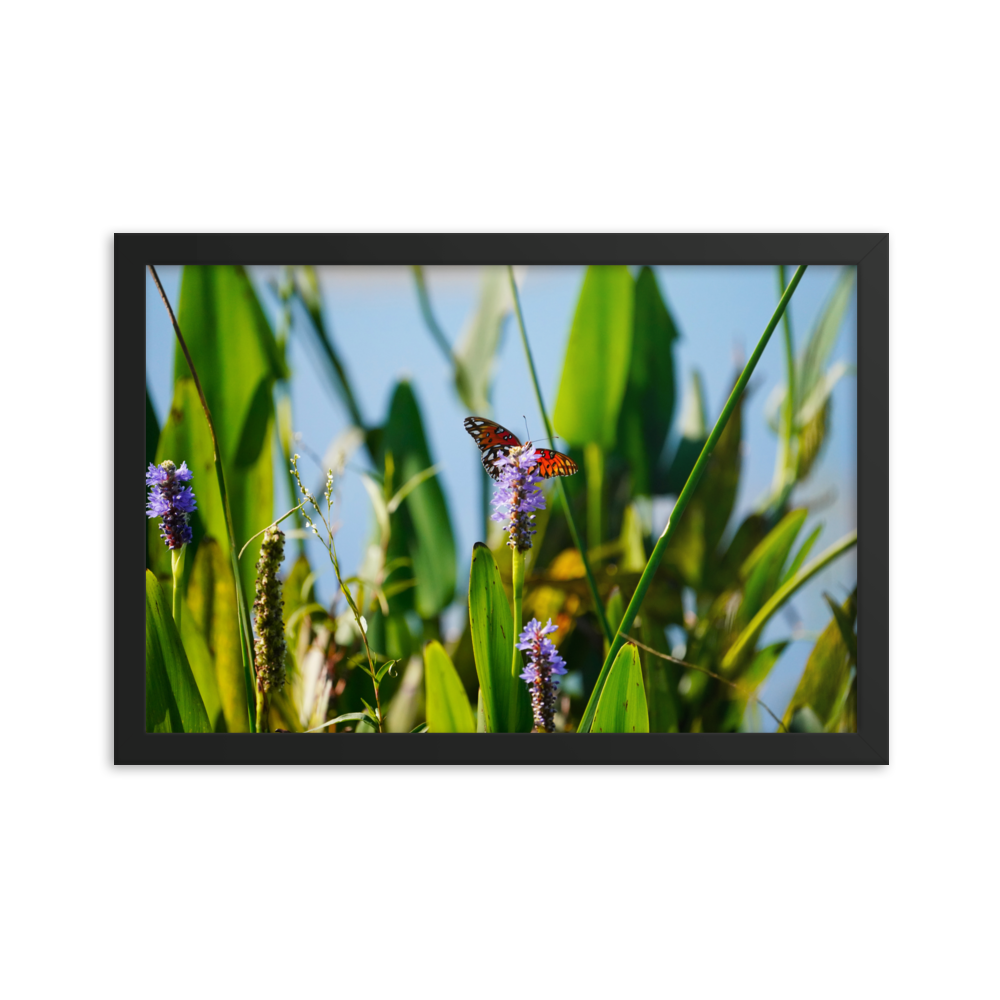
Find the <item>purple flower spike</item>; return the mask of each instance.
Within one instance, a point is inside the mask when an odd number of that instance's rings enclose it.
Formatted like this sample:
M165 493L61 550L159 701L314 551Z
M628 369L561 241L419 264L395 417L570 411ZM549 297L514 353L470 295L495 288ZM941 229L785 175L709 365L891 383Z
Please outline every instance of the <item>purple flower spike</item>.
M538 485L543 479L534 473L538 461L537 452L530 442L519 448L513 448L508 455L498 457L495 464L500 468L499 485L492 500L497 511L491 516L494 521L505 522L505 528L509 533L508 545L522 552L531 548L531 537L535 532L533 526L534 512L545 509L545 498Z
M150 464L146 476L146 485L152 488L148 498L147 513L148 518L161 517L161 536L170 551L192 541L192 531L189 521L189 515L196 510L196 501L192 488L186 484L192 480L192 473L187 467L185 462L178 468L168 459L159 465Z
M558 630L549 618L547 625L543 627L538 620L533 618L521 634L517 648L527 653L528 664L520 676L529 686L536 731L552 733L554 729L554 711L558 677L567 673L565 662L547 635Z

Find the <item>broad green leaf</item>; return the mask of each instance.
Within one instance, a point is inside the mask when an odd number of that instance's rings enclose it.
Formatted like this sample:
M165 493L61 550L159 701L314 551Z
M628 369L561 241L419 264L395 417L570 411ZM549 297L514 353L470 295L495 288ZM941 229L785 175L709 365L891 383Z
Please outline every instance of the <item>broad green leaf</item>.
M479 299L474 312L467 321L454 351L456 365L455 384L459 397L470 414L486 416L490 414L489 390L492 379L495 359L504 323L512 309L511 295L506 267L490 267L483 270Z
M397 596L389 606L403 610L411 606L425 619L438 615L453 599L456 576L456 549L447 504L438 477L430 477L415 488L391 517L390 559L401 556L409 557L410 563L393 575L393 580L415 579L415 586ZM398 487L434 465L424 433L420 409L410 384L404 380L396 385L384 434L385 458L391 455L394 487Z
M212 728L163 591L153 573L146 570L146 732L211 732Z
M533 723L527 686L511 672L514 644L512 617L509 604L493 554L485 544L480 542L474 546L469 588L469 605L470 627L477 674L483 695L483 706L487 732L529 732Z
M661 294L655 275L649 267L642 267L635 284L632 351L626 390L621 409L618 432L619 449L628 460L632 471L634 495L651 495L653 472L664 446L673 416L675 401L675 378L673 358L673 344L677 337L676 327Z
M804 567L778 588L742 632L726 653L722 665L724 671L733 669L749 645L753 643L767 622L797 590L810 580L813 576L834 560L857 544L857 530L850 532Z
M596 709L591 732L609 732L622 733L649 732L649 720L638 649L629 642L621 648L613 663Z
M476 721L460 678L448 655L439 642L431 641L424 648L427 725L428 731L434 733L471 733L476 731Z
M273 442L274 413L272 390L275 381L289 376L282 355L250 281L243 268L228 266L184 267L177 317L204 391L219 441L220 457L225 471L237 551L273 520ZM191 419L200 404L191 384L189 368L178 346L175 357L175 405L181 398L185 405L178 412L178 420L187 420L186 434L196 452L213 456L205 418ZM213 496L203 496L195 484L200 507L205 507L205 532L226 547L227 537L212 464L210 475L200 476L202 490L210 489ZM252 601L255 563L259 557L260 537L250 543L240 562L241 583L249 605Z
M632 351L634 282L626 266L591 266L586 272L571 329L553 419L556 432L572 445L581 447L588 443L596 443L609 452L616 444L616 430L627 381Z

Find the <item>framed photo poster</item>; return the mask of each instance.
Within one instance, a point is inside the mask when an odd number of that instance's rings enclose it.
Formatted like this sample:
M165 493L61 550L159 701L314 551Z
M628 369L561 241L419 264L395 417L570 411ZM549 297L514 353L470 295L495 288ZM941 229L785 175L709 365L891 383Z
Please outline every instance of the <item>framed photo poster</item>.
M116 566L115 760L119 763L888 763L888 237L883 234L746 235L117 235L115 248Z

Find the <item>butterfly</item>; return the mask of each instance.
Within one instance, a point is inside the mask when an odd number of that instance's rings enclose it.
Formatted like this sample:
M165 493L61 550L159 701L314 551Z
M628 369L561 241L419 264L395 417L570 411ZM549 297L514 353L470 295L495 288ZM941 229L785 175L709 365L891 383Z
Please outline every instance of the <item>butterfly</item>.
M500 467L498 459L515 451L526 451L532 448L532 442L528 441L522 446L518 438L513 433L489 419L471 416L464 419L464 426L476 443L482 453L482 464L487 473L497 482L500 478ZM573 475L578 471L578 467L572 459L561 453L547 449L538 448L536 451L539 457L534 473L543 478Z

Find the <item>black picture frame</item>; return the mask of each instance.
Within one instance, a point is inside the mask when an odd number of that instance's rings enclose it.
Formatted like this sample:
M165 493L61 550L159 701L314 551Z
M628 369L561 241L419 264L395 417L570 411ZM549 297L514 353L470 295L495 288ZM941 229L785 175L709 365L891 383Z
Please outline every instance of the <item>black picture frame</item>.
M115 550L114 763L459 764L668 764L889 763L889 588L888 565L889 245L888 234L116 234L114 251L115 363L115 507L129 526ZM850 734L578 734L540 740L529 734L387 734L371 739L306 739L277 734L266 740L250 734L149 734L145 732L144 607L144 547L134 511L144 510L146 495L135 457L144 454L146 264L309 264L632 264L836 264L857 266L857 431L858 606L864 634L859 634L857 733Z

